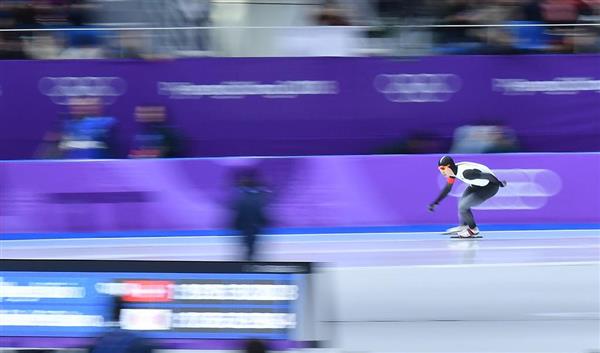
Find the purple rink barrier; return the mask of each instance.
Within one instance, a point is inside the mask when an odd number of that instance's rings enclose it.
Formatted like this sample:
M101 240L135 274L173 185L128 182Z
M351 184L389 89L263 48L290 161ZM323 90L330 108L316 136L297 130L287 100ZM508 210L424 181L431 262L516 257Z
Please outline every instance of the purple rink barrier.
M2 162L0 166L0 234L29 233L166 230L173 231L196 230L222 230L229 227L233 178L241 172L256 171L272 191L269 213L273 221L273 227L342 227L450 224L457 222L457 199L464 185L458 181L450 196L431 214L426 207L438 194L444 182L437 170L438 155L400 156L364 156L204 159ZM501 189L498 195L474 211L480 224L600 224L600 153L582 154L509 154L456 156L457 161L465 160L483 163L492 168L500 179L508 180L508 187Z
M503 123L516 130L524 151L600 151L600 55L534 55L529 56L461 56L394 59L378 58L210 58L167 61L1 61L0 67L0 159L24 159L33 157L45 133L58 127L60 118L66 114L68 98L77 96L100 97L104 101L106 114L118 118L118 135L120 155L125 156L137 128L133 118L134 107L139 104L165 104L172 122L181 132L189 156L305 155L320 154L368 154L421 132L436 136L448 146L454 130L461 125L492 121Z
M84 348L91 347L96 342L96 338L76 337L10 337L0 336L0 347L25 348L29 348L33 347L38 348ZM213 350L240 350L243 346L243 342L238 340L208 340L174 339L162 340L150 341L150 343L161 349L190 349ZM270 348L276 350L284 350L296 348L305 348L310 347L310 342L303 342L284 340L269 340Z

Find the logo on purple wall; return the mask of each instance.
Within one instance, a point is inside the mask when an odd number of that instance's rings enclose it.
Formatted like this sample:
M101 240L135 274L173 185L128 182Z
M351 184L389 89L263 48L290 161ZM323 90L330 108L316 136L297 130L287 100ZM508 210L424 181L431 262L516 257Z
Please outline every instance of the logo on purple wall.
M125 81L119 77L97 77L88 76L84 77L44 77L39 81L38 88L42 94L49 97L56 104L63 105L68 104L69 99L75 97L97 97L102 98L103 103L109 105L114 103L117 98L125 93L127 86Z
M571 77L557 77L551 80L506 79L493 79L492 84L494 91L499 91L506 95L529 95L538 93L542 93L552 95L568 95L577 94L583 92L595 92L600 93L600 79Z
M376 77L374 81L374 85L377 90L385 95L388 100L393 102L406 103L444 102L450 100L453 94L457 92L461 89L461 78L454 74L433 74L424 73L420 74L381 74Z
M494 172L500 180L507 180L507 186L500 189L497 195L478 206L473 209L494 210L513 210L524 209L533 210L542 208L550 198L559 193L562 188L562 178L555 172L548 169L495 169ZM450 194L453 197L460 198L467 186L466 184L460 183L454 187ZM440 178L439 184L445 184L445 180Z
M204 97L219 98L243 98L249 96L260 96L266 98L295 98L302 95L323 95L338 94L339 90L337 81L305 81L277 81L273 83L264 83L244 81L232 82L223 82L216 84L196 84L188 82L158 82L158 94L167 96L170 98L200 98Z

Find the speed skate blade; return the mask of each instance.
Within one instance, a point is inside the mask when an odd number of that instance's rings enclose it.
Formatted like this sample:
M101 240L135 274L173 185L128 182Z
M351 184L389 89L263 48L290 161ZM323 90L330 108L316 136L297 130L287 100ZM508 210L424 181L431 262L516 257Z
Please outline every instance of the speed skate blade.
M452 239L466 239L464 240L473 239L479 239L483 238L483 237L479 235L467 237L463 237L456 235L449 237Z
M440 234L447 235L456 235L460 232L466 229L466 226L464 225L460 226L457 226L447 229L443 232Z

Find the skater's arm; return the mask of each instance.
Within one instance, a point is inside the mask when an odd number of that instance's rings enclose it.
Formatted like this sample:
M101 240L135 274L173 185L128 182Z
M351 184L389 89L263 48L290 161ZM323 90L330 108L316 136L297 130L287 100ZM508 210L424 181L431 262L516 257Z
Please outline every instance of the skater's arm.
M463 175L467 179L471 180L476 179L484 179L489 181L493 184L498 184L496 185L505 186L505 182L500 181L497 177L492 174L488 173L484 173L479 170L475 169L471 169L464 171Z
M446 185L434 202L430 205L430 209L432 208L431 206L434 206L438 204L448 195L452 188L455 181L455 177L448 177L447 180L448 181Z

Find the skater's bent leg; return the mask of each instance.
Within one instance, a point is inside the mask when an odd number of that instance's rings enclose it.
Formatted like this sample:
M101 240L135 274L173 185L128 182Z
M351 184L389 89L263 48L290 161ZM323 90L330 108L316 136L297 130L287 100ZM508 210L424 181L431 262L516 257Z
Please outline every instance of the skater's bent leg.
M472 194L462 198L459 202L458 210L459 208L459 216L461 223L468 226L472 229L476 227L476 225L473 214L470 208L478 205L482 203L476 195Z
M470 209L476 202L475 201L476 197L475 193L475 189L470 186L465 189L459 201L458 210L459 221L461 225L466 225L473 228L475 223L474 222L473 215Z
M465 191L459 202L459 216L462 223L468 225L472 229L476 228L476 224L471 208L477 206L481 204L495 195L498 191L499 187L496 185L489 185L489 186L478 188L469 187Z

